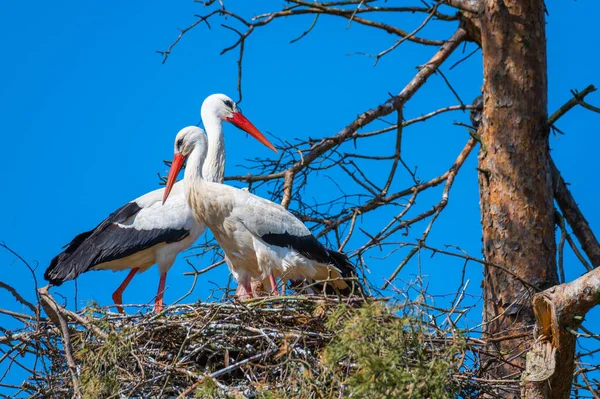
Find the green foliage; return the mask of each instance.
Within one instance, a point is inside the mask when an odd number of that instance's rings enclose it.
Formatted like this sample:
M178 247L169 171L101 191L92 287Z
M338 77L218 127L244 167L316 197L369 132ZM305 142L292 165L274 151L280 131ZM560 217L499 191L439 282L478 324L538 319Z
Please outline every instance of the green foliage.
M200 399L212 399L221 397L217 388L216 382L211 378L205 378L195 391L195 397Z
M398 315L397 309L378 303L368 303L356 309L342 304L330 310L324 326L332 332L334 337L321 351L320 362L312 365L304 364L298 359L287 361L287 377L280 387L270 387L257 392L257 398L340 398L344 397L361 398L403 398L410 399L437 398L441 399L458 397L460 386L452 379L453 373L458 371L461 356L466 348L463 338L455 336L450 337L430 328L429 324L412 315Z
M257 390L256 397L259 399L278 399L278 396L276 396L276 393L268 389Z
M128 333L128 329L126 328L117 333L113 333L109 334L106 340L100 344L96 341L80 340L81 336L73 341L77 349L74 354L76 363L81 365L80 374L80 388L83 397L92 399L108 397L120 391L122 376L122 370L118 367L121 362L131 356L132 347L131 342L127 340Z
M336 384L343 386L344 396L364 398L449 398L457 396L450 383L452 372L457 368L458 356L464 349L464 345L455 339L446 345L437 345L433 343L434 333L421 321L409 316L396 316L391 308L378 304L368 304L355 311L345 311L341 318L339 312L333 313L328 322L330 328L337 326L342 327L332 343L326 347L323 356L324 366L332 370L338 380Z

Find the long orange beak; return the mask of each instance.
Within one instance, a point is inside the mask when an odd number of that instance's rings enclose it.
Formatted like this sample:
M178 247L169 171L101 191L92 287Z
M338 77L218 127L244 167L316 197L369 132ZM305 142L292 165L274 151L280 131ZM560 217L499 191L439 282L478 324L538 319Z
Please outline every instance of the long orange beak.
M264 145L276 152L278 152L274 146L254 125L242 114L238 112L233 112L231 118L225 119L237 127L245 131Z
M167 182L164 193L162 203L165 203L170 193L178 175L182 167L185 160L184 156L180 154L175 154L168 176Z

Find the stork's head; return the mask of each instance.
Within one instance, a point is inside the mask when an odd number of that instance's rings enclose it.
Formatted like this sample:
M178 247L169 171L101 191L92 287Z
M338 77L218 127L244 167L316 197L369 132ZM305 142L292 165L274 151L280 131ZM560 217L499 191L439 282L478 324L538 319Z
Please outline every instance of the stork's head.
M206 147L206 136L204 130L196 126L189 126L180 130L176 136L174 146L174 152L175 156L180 155L185 159L189 156L195 147L197 142Z
M163 205L165 202L185 161L196 147L203 153L205 154L207 149L207 139L205 133L201 128L194 126L190 126L180 130L176 137L174 147L174 156L168 176L165 190L163 196Z
M205 124L210 123L210 121L226 121L232 123L233 125L246 132L266 146L276 152L277 150L269 140L243 115L241 110L231 98L223 94L212 94L204 100L201 109L201 117ZM204 126L208 129L210 127Z

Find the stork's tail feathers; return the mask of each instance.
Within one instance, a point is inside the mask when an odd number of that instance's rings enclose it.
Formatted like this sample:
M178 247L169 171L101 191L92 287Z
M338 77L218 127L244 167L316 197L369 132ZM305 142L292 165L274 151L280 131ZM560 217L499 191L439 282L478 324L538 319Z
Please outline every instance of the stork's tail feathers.
M333 287L326 287L326 292L332 294L337 291L344 296L351 296L349 295L360 293L361 289L355 267L350 261L346 255L340 252L329 250L332 263L339 271L340 279L332 282Z
M328 250L329 255L328 264L321 264L321 268L318 273L315 280L302 280L292 281L292 288L309 293L320 294L349 296L355 294L359 294L362 290L358 278L355 267L349 260L345 254L332 250Z

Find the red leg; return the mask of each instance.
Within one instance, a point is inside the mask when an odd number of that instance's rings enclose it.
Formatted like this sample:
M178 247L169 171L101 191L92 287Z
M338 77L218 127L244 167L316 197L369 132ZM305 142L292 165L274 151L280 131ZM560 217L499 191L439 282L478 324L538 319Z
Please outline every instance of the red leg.
M269 278L273 293L273 295L278 296L279 294L277 286L275 277L273 273L272 272L269 276Z
M244 287L246 291L247 298L249 299L254 297L251 283L249 281Z
M138 272L139 268L135 268L130 271L128 275L123 282L112 295L113 301L117 305L117 309L119 313L123 314L125 313L122 307L122 294L136 273Z
M166 273L162 274L161 274L159 282L158 290L156 299L155 304L155 312L158 313L162 311L164 307L163 304L163 298L166 280Z

